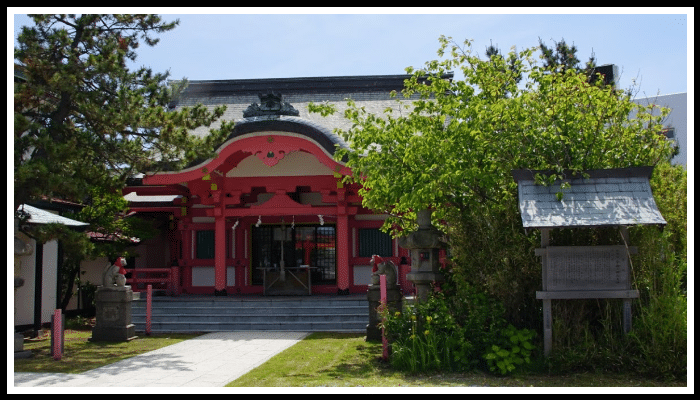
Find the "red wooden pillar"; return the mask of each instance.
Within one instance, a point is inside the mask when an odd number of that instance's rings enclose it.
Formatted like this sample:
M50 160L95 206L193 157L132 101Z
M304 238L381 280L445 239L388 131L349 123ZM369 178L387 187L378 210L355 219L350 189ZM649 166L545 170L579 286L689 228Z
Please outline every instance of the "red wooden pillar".
M192 248L193 244L192 237L192 231L189 227L189 224L184 221L180 221L179 226L181 237L182 248L181 251L181 259L179 259L179 264L182 275L183 288L190 289L192 280L191 275Z
M349 259L349 234L348 217L347 213L343 212L338 214L337 219L337 271L338 274L337 281L339 292L349 294L349 288L350 284L349 275L350 270ZM339 210L345 211L345 207L339 207Z
M215 295L226 295L226 242L225 219L222 208L218 207L214 209L215 223Z

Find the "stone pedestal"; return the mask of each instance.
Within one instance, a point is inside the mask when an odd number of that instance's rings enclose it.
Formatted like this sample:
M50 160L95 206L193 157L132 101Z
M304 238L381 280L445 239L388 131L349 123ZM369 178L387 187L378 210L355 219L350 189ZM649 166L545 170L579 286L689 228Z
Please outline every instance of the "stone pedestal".
M135 327L132 321L132 303L134 296L131 286L113 287L109 287L99 286L95 294L96 316L96 324L93 329L90 341L105 341L112 342L129 341L136 338L135 331Z
M377 311L377 310L380 305L381 296L380 285L369 285L367 294L369 306L369 323L366 329L366 341L382 341L382 330L377 326L381 321L381 317ZM403 297L399 286L395 286L391 288L387 288L387 306L391 314L402 309L402 299Z

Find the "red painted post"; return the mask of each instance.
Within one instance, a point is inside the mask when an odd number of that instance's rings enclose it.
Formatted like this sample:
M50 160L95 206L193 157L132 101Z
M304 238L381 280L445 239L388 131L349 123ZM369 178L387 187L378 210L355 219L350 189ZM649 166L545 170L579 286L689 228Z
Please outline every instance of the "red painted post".
M151 331L151 321L152 299L152 286L150 283L147 287L147 292L146 315L146 323L145 334L150 337Z
M380 303L383 311L386 312L387 308L387 300L386 279L386 275L382 274L378 277L380 277ZM384 330L384 326L382 326L382 341L383 351L382 358L387 361L388 358L388 342ZM382 317L382 322L385 323L385 319L386 318Z
M63 332L62 325L62 313L61 309L56 309L54 312L53 324L52 328L53 332L52 332L54 340L53 341L53 359L57 361L61 359L63 351L62 345L63 343L62 336Z

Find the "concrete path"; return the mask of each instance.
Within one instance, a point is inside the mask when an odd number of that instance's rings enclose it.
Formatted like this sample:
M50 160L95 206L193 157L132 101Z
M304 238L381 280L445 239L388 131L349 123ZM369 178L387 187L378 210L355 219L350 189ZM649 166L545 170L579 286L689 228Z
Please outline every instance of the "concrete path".
M304 332L237 331L211 333L79 374L45 373L14 373L14 387L222 387L260 365L275 355L306 337L310 333Z

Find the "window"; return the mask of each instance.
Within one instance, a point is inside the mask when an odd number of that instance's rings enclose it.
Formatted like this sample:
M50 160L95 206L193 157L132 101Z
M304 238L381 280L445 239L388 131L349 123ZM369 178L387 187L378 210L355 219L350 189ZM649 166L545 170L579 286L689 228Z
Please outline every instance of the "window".
M196 238L196 259L215 259L215 235L214 230L206 230L204 231L197 231Z
M392 245L392 239L389 234L382 232L378 229L359 229L359 257L372 257L372 255L376 255L384 257L389 257L393 256Z

